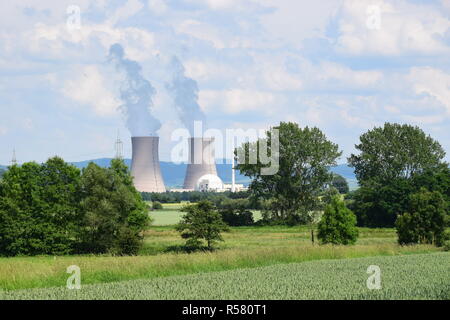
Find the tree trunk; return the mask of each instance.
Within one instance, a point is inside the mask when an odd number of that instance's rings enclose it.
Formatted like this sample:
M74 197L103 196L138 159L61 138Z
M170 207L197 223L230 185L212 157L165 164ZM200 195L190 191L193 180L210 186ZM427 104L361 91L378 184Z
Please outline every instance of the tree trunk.
M315 241L314 236L314 231L311 227L311 239L313 245Z

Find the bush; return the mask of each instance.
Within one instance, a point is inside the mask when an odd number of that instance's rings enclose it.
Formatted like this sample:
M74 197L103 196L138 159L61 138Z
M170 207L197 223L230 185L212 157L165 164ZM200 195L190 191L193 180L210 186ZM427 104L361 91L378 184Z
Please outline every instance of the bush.
M425 189L421 189L421 191L410 196L409 203L409 211L399 216L396 222L396 226L399 244L434 244L440 246L444 244L445 239L446 217L446 204L441 193L436 191L430 192Z
M152 209L155 210L162 210L163 208L162 204L161 203L157 201L153 201L152 204Z
M135 232L129 228L124 227L120 229L118 233L116 243L116 249L112 252L121 255L136 255L141 247L142 238Z
M326 208L321 220L318 225L318 238L322 244L330 243L333 244L353 244L356 242L358 235L358 231L356 227L356 217L351 210L346 207L343 201L340 200L339 197L334 197L331 202Z
M222 220L221 216L210 201L200 201L199 203L186 206L181 210L187 213L182 218L181 222L176 226L176 230L181 233L182 238L186 240L186 247L190 249L192 248L197 249L203 246L202 240L206 241L206 246L208 250L212 250L215 242L219 241L223 241L221 234L222 231L228 230L228 228Z
M247 199L225 199L217 204L218 208L223 220L227 225L232 226L249 226L254 224L253 213L248 209L250 206L250 201Z

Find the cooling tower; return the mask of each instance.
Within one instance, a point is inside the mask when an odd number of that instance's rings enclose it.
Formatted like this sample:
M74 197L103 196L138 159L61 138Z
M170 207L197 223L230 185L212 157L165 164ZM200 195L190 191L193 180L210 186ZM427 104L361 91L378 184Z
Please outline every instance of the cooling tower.
M188 163L183 189L195 189L198 181L202 176L210 174L217 176L217 172L216 168L214 152L214 138L190 138L189 141L189 165Z
M159 144L159 137L132 137L132 158L131 173L134 178L134 184L137 190L141 192L165 192L166 190L161 173L158 150Z

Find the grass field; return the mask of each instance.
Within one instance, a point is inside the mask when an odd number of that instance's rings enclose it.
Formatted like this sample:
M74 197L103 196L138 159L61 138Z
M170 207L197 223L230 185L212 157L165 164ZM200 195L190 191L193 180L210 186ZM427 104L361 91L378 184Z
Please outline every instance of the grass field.
M347 264L348 259L366 257L393 257L406 258L412 255L428 253L431 260L441 250L433 246L398 246L394 229L377 229L359 228L359 241L353 246L333 246L311 245L310 230L304 226L289 227L285 226L234 227L222 235L226 241L218 244L218 250L211 252L184 253L181 249L183 241L172 225L180 220L180 204L164 205L164 210L151 212L156 222L145 233L144 245L138 256L118 257L106 255L63 256L57 257L49 256L0 258L0 288L8 292L5 297L26 297L20 293L12 293L18 290L40 288L61 287L47 291L32 291L40 297L56 297L61 294L69 276L66 272L67 266L76 265L81 269L82 285L88 288L80 297L98 296L98 290L113 290L107 298L135 298L142 294L147 298L170 297L168 292L150 293L144 290L145 286L158 286L166 281L171 286L175 286L178 280L180 284L179 296L170 296L176 298L185 297L184 282L188 286L190 279L204 283L218 281L222 281L221 274L239 277L256 272L261 276L261 272L285 277L278 272L295 272L284 265L316 261L318 270L335 265L338 270L352 266ZM434 283L432 272L424 272L420 281L430 278L430 283ZM294 291L299 289L295 287L290 289L299 297L309 297L306 292ZM228 297L233 297L233 290L216 291L216 295L222 292ZM239 290L243 295L236 298L248 298L246 290ZM310 274L304 281L312 281L317 275ZM208 291L204 288L197 293L199 298ZM427 259L423 258L421 263L429 268ZM353 298L361 292L355 290ZM336 260L336 264L331 264L330 260ZM301 265L297 266L298 270L303 270ZM433 297L434 292L426 297ZM322 259L328 261L321 264Z
M448 277L450 265L450 253L436 253L404 256L359 258L336 260L325 260L286 264L248 269L249 268L220 272L212 272L181 276L174 276L149 280L140 280L84 286L81 290L69 290L63 287L43 289L23 290L4 293L0 298L7 299L208 299L354 299L450 299L450 281ZM369 265L378 265L381 271L381 290L368 290L366 283L369 276L366 272Z
M212 252L178 253L176 249L183 243L178 234L171 226L165 227L153 227L146 233L145 244L140 255L132 257L94 256L28 257L0 258L0 288L11 290L29 288L64 286L67 278L66 268L71 265L78 265L81 269L83 284L90 284L146 278L148 279L176 275L183 275L195 273L257 267L288 263L325 259L335 259L387 255L400 255L433 252L439 250L431 246L421 246L401 247L396 244L394 231L390 229L361 229L360 238L355 246L327 246L311 245L307 227L257 227L231 228L231 232L224 234L225 242L219 245L219 250Z
M185 213L181 212L180 210L186 203L170 203L168 204L163 204L163 209L159 210L151 211L150 215L153 219L152 225L157 226L162 226L173 225L179 222L181 218ZM255 221L261 220L261 214L259 210L253 210L253 216Z

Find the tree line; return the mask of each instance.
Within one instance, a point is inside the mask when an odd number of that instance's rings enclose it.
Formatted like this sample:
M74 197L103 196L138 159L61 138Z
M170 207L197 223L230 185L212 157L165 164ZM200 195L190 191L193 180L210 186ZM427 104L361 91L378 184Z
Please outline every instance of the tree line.
M360 226L371 227L396 227L399 235L399 243L430 243L441 245L450 238L444 231L449 225L450 191L450 170L448 164L444 161L445 153L441 145L416 126L386 123L381 127L376 127L361 135L359 144L355 145L356 153L347 158L349 166L354 168L360 188L347 194L345 200L345 208L340 204L332 185L333 175L329 170L341 155L338 145L329 140L319 128L300 128L297 123L281 122L277 127L280 142L277 149L270 145L272 130L267 131L266 137L255 142L247 142L234 151L238 162L237 169L243 174L251 178L250 190L251 196L264 200L264 219L270 223L294 224L301 223L311 225L311 231L321 218L325 208L325 214L332 212L348 213L347 208L355 215L355 223ZM259 152L261 148L268 146L268 155L279 159L279 171L273 175L263 175L261 169L268 165L259 161L255 164L249 163L245 158L249 151Z
M0 184L0 254L5 256L50 254L55 255L82 253L136 254L141 244L142 234L149 222L146 204L134 187L127 166L119 159L112 160L109 168L102 168L92 162L82 171L55 156L42 164L32 162L11 166L4 174Z

